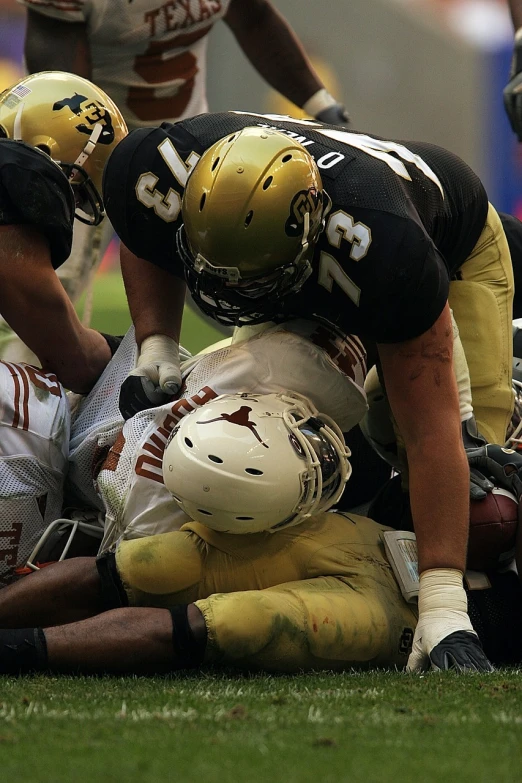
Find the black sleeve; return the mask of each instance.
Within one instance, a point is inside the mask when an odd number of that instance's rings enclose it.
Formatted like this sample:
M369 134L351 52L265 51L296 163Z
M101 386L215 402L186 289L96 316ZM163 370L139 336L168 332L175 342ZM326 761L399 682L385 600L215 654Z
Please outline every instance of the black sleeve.
M43 153L20 141L0 140L0 225L11 225L26 224L36 226L48 239L53 267L58 268L69 256L72 242L72 232L75 205L72 190L65 175L56 163Z
M175 240L177 230L181 222L180 203L184 188L176 178L158 149L162 143L171 144L182 161L186 161L192 152L200 154L201 148L192 135L186 132L181 125L165 123L160 127L135 130L119 143L111 155L105 168L103 182L103 197L107 214L117 234L132 253L178 276L183 277L183 267L177 256Z
M388 291L386 297L387 306L384 304L384 315L375 336L376 343L394 343L416 338L430 329L440 316L448 299L450 281L446 265L435 247L431 245L422 263L417 263L408 276L396 279Z

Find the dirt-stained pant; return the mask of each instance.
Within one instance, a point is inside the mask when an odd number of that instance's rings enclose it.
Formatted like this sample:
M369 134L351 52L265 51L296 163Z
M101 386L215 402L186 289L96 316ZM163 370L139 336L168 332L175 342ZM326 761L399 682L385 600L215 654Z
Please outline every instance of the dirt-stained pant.
M379 667L403 667L406 663L417 619L413 607L403 599L384 551L382 532L387 529L364 517L351 514L325 513L289 530L240 536L215 532L197 523L188 523L179 531L137 540L122 541L116 551L117 571L131 605L166 607L195 602L206 622L208 638L206 662L284 672L304 670Z

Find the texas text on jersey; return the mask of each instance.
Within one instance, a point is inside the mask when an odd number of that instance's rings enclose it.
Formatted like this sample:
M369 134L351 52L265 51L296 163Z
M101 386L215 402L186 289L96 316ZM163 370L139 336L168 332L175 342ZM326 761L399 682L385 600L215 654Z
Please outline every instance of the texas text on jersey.
M222 137L248 126L267 127L282 131L301 143L314 156L332 206L314 252L313 272L298 294L284 297L278 317L311 317L330 322L343 333L351 332L378 342L396 342L422 335L437 319L447 300L449 283L473 248L483 228L488 208L487 196L479 179L458 156L428 143L389 141L309 120L295 120L243 112L202 115L179 123L135 131L116 148L109 161L104 178L104 198L107 212L120 238L133 253L181 276L184 272L175 247L175 233L181 222L181 197L189 175L204 151Z
M35 226L46 236L50 246L53 268L60 266L70 254L75 206L73 193L66 176L55 162L43 152L22 142L0 138L0 225L14 225L23 224Z

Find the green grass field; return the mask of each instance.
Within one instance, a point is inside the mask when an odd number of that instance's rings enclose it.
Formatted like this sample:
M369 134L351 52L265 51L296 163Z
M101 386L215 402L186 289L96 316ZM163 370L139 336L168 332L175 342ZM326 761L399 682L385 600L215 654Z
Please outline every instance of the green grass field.
M297 675L283 677L198 674L160 678L60 678L0 679L0 779L10 782L22 777L40 783L139 782L173 781L177 783L313 783L421 781L472 783L506 783L522 780L522 748L520 737L522 718L522 682L519 671L486 676L426 675L422 677L386 673Z
M402 673L324 674L276 677L227 673L185 673L164 678L78 678L66 677L0 678L0 782L12 783L22 777L34 783L157 783L162 780L177 783L420 783L510 783L522 780L522 672L513 671L485 675L430 674L412 677ZM105 273L96 279L94 327L121 334L130 323L119 276ZM188 310L183 333L183 344L194 352L222 336Z

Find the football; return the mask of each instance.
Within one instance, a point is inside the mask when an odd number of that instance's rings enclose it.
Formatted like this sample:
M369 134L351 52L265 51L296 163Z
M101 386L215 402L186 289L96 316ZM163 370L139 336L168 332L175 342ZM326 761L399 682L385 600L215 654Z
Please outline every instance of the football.
M470 529L468 549L467 568L474 570L482 571L494 568L504 561L509 559L514 553L519 511L519 505L514 495L506 490L496 487L484 499L471 501L470 508Z

